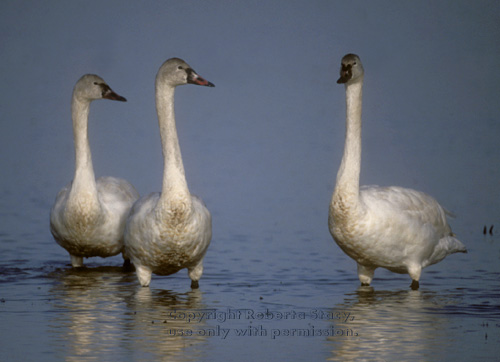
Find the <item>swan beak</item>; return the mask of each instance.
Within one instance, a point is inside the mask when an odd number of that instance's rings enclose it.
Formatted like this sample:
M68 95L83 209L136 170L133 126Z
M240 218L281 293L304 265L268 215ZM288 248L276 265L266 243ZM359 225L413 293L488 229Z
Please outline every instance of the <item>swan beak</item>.
M186 70L188 75L187 82L190 84L194 84L198 85L211 87L215 87L216 86L212 83L206 80L197 74L193 69L190 68Z
M126 98L123 97L114 92L110 87L104 84L101 84L102 92L102 98L112 100L125 102L127 101Z
M345 69L347 70L342 69L341 72L340 78L337 81L338 84L344 84L348 82L352 77L352 73L350 69Z
M349 65L345 65L343 63L340 72L340 77L337 81L338 84L342 84L346 83L350 80L352 79L352 67Z
M111 92L111 93L104 97L105 98L111 100L126 102L127 101L126 98L123 97L114 92Z

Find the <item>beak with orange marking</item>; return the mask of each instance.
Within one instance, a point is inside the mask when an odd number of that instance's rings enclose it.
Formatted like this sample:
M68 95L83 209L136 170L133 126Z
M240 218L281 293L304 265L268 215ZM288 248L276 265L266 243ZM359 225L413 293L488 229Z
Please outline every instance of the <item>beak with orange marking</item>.
M206 80L197 74L193 69L189 68L186 71L188 76L187 81L190 84L194 84L198 85L211 87L215 87L216 86L212 83Z

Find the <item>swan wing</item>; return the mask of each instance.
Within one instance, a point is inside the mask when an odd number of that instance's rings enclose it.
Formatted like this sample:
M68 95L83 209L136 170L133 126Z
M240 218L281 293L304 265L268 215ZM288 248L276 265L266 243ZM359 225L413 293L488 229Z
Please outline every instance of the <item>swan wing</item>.
M100 200L103 203L122 203L127 204L129 209L135 201L139 198L139 195L135 188L128 181L121 179L113 177L100 177L97 181L97 188Z
M50 230L53 236L57 241L61 240L60 230L64 229L64 223L62 219L63 215L63 211L66 204L69 193L71 189L72 181L64 187L58 192L50 213Z
M450 226L447 221L447 212L434 198L422 192L411 189L399 187L388 187L366 186L361 188L360 193L362 202L370 209L383 213L397 214L406 218L414 223L433 227L439 238L452 235Z

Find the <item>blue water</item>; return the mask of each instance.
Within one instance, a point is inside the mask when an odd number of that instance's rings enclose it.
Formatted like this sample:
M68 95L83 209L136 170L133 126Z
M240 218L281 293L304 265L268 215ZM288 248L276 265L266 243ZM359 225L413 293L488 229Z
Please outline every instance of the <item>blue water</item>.
M166 277L153 276L150 288L140 288L134 273L122 270L120 257L86 259L86 269L71 269L67 253L47 235L47 205L27 200L31 224L20 230L15 222L17 217L3 213L10 222L0 237L0 361L124 361L317 360L404 360L409 361L496 360L500 351L500 235L483 235L482 227L466 229L467 224L454 221L470 253L452 255L440 263L424 270L420 291L409 290L410 277L377 269L372 287L360 287L354 262L343 254L323 230L275 230L235 233L218 228L205 260L205 271L198 290L192 290L185 271Z

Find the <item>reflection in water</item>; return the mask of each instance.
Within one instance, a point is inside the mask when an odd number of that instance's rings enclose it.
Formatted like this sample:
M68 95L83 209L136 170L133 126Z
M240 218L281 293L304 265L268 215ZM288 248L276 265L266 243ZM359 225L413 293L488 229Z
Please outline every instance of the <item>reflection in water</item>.
M56 355L63 355L67 361L79 361L83 359L102 360L119 360L120 355L139 359L160 361L165 360L196 360L201 357L194 349L205 337L180 332L188 330L199 330L203 321L180 318L171 319L173 314L179 316L179 310L184 312L202 309L201 294L199 290L186 293L176 293L169 291L146 288L129 288L135 281L135 275L131 273L124 273L120 267L100 267L96 268L72 269L54 272L56 283L49 292L54 301L55 314L50 318L49 333L53 334L53 339L57 349ZM188 348L192 349L189 354L189 358L184 357L182 352Z
M331 360L362 360L368 356L373 360L381 361L388 360L424 360L428 359L439 360L436 354L445 347L442 339L435 336L442 336L445 331L446 320L442 315L430 313L427 310L435 307L432 294L428 295L421 291L414 291L408 290L392 292L384 291L376 291L371 287L359 287L353 296L345 299L344 303L338 305L334 310L348 310L355 319L339 326L355 331L358 335L354 337L329 337L328 341L331 345L332 355Z
M196 312L204 309L201 300L201 291L197 289L182 295L168 291L154 290L147 288L139 287L134 295L127 300L128 312L130 316L125 325L125 334L127 342L126 349L136 353L140 353L152 360L157 361L162 360L171 361L174 356L176 360L189 360L197 361L201 359L200 351L193 350L193 346L205 340L204 336L198 332L203 331L204 320L199 319ZM189 355L183 354L187 348L191 349Z

